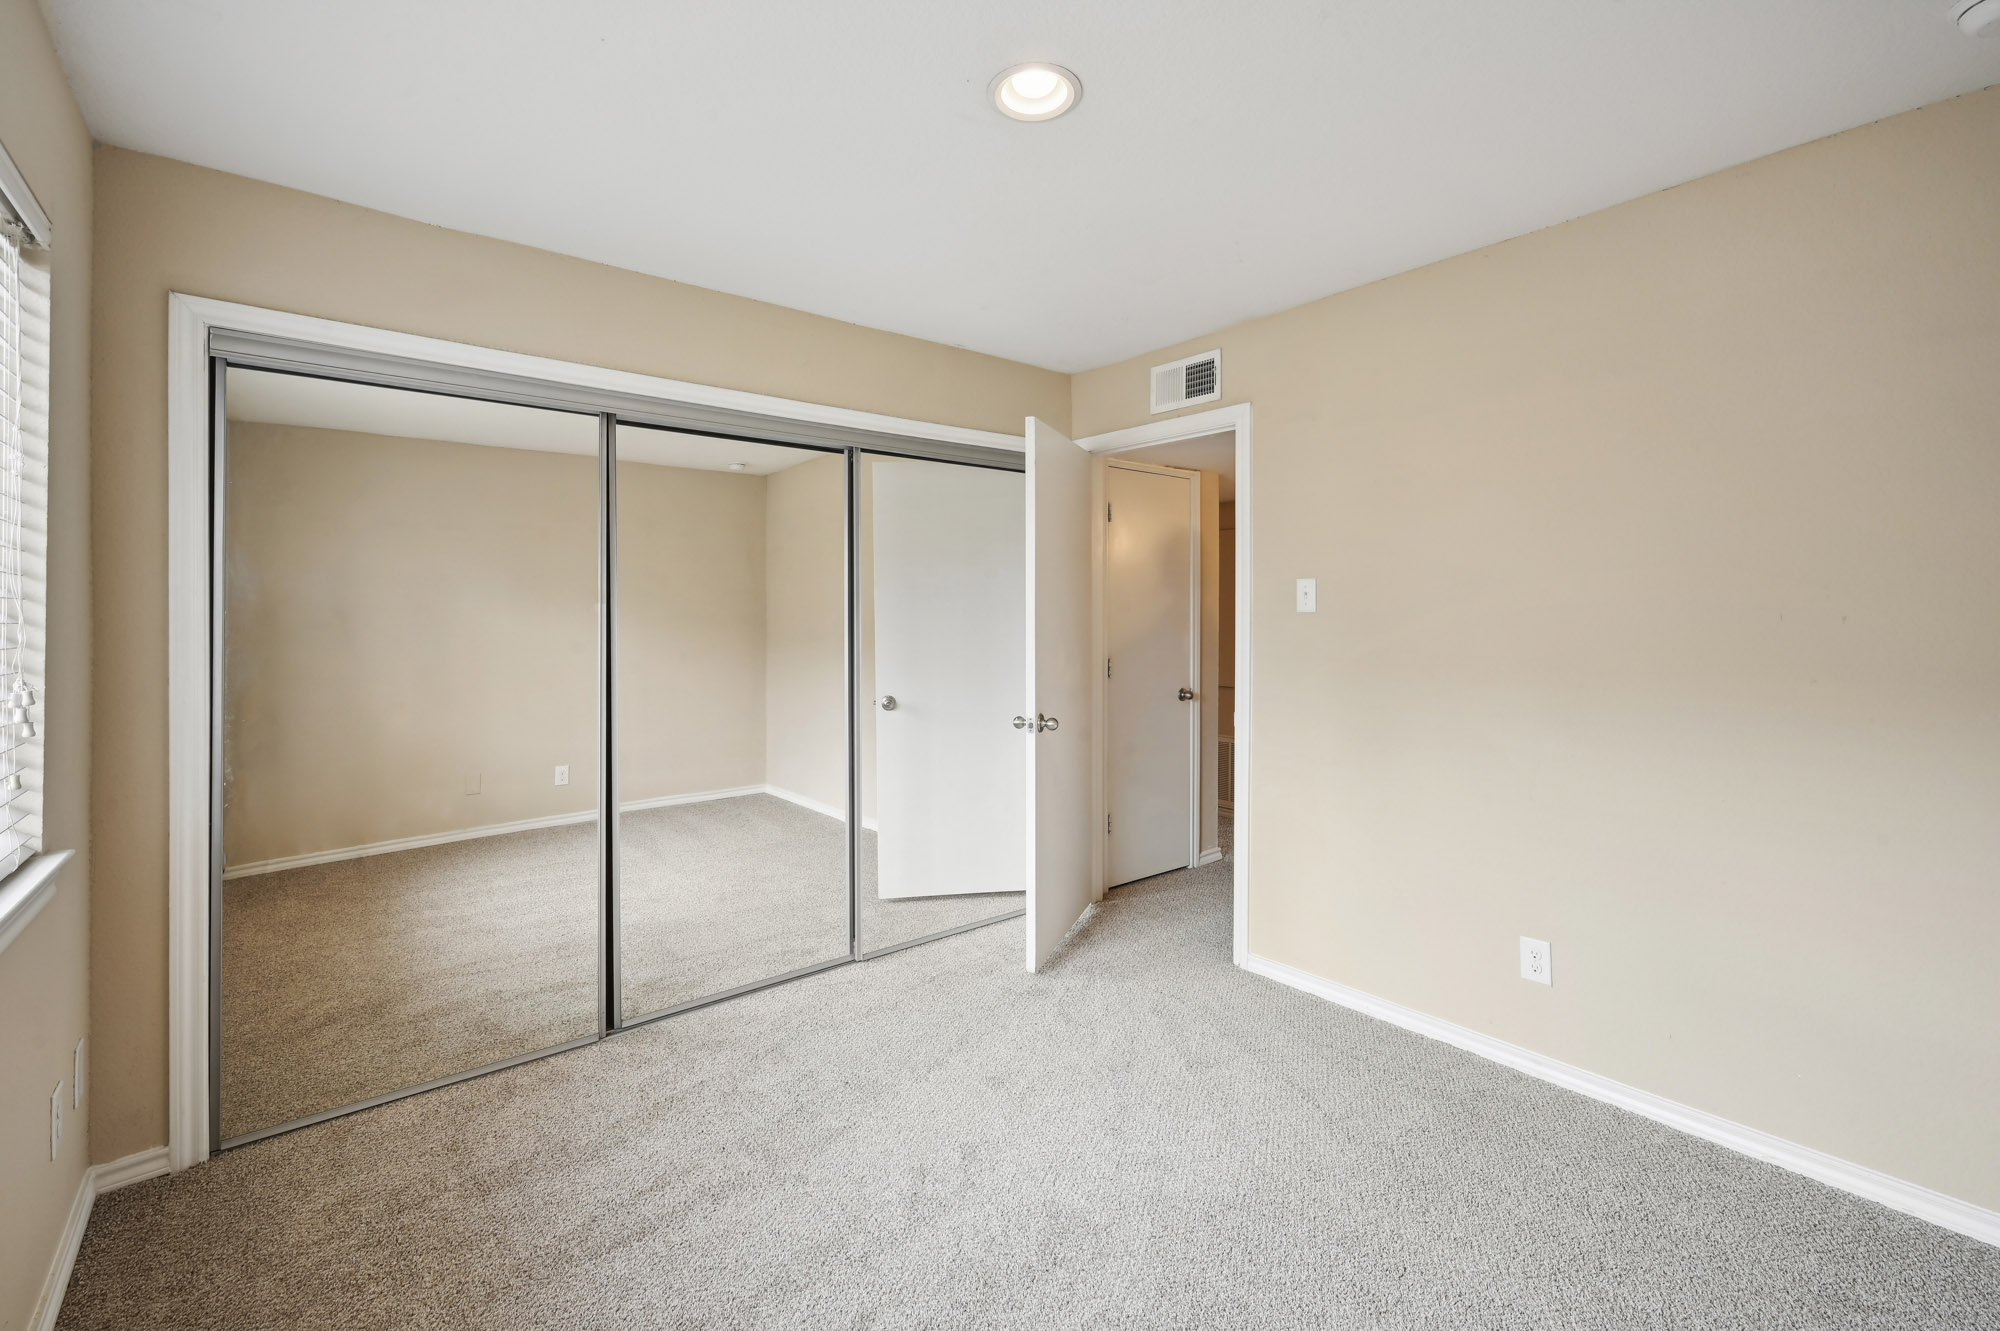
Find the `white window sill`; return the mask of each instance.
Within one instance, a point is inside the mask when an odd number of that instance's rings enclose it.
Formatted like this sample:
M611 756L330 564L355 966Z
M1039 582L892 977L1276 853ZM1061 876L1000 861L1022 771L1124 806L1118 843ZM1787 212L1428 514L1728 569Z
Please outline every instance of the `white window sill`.
M4 952L55 894L59 870L74 854L73 850L38 853L0 883L0 952Z

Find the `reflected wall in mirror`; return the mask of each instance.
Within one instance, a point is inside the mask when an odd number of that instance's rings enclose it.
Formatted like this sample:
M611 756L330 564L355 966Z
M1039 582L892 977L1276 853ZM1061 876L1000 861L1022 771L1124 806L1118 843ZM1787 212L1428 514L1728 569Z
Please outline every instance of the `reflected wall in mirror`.
M597 780L599 761L597 613L598 545L597 418L234 368L226 384L220 1051L220 1136L227 1140L533 1052L598 1031Z
M1021 473L914 459L864 456L859 459L862 682L861 753L864 831L859 878L861 944L864 955L1022 909L1026 867L1026 737L1010 724L1025 700L1025 484Z
M846 827L845 459L843 454L708 438L621 424L617 434L616 745L618 760L621 1013L629 1021L847 958L851 955Z

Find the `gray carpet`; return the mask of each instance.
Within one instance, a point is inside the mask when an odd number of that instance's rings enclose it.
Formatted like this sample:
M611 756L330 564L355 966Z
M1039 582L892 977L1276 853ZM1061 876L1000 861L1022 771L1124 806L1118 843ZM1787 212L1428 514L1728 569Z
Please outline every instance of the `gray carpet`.
M596 831L594 823L490 837L237 879L224 884L222 1134L232 1137L594 1033L597 984ZM843 824L767 794L626 813L621 817L625 1011L635 1016L846 955L848 923ZM873 895L874 833L863 833L862 940L872 950L1020 908L1019 894L951 896L882 902Z
M1247 974L1230 965L1227 862L1115 890L1042 975L1021 972L1021 923L1010 922L703 1009L598 1045L261 1143L101 1199L83 1241L61 1328L885 1328L2000 1327L2000 1252Z

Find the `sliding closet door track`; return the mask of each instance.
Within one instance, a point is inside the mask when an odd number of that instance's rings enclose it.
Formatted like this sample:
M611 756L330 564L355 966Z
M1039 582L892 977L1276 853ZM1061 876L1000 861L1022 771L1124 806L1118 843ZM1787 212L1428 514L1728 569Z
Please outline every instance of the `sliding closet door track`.
M256 1142L277 1135L325 1122L412 1096L488 1075L543 1058L595 1044L603 1037L593 1034L504 1059L469 1070L392 1091L286 1122L224 1139L219 1144L219 1149L226 1150Z

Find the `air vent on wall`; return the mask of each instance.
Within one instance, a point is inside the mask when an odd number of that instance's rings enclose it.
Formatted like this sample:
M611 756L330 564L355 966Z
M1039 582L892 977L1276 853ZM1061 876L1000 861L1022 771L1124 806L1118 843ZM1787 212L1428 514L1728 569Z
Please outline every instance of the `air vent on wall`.
M1220 373L1220 354L1217 350L1154 367L1151 372L1151 412L1155 414L1187 406L1218 400L1221 396Z

